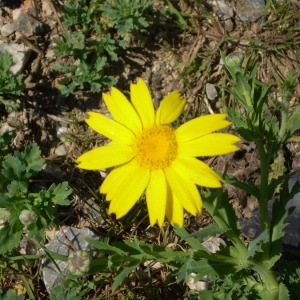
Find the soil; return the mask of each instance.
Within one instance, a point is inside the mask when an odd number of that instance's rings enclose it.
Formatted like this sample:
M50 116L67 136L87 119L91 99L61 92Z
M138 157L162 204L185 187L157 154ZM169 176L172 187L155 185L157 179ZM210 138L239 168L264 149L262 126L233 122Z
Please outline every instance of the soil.
M43 156L47 162L47 168L39 179L40 189L46 180L57 182L68 180L75 193L72 200L72 214L69 210L64 212L66 216L61 225L70 225L78 227L89 226L99 231L106 232L111 230L99 213L95 213L89 206L96 207L100 212L99 202L105 203L98 193L98 188L105 173L81 171L76 168L75 160L80 154L98 145L105 144L105 140L88 128L84 121L87 111L107 112L102 102L100 93L95 93L89 90L78 90L66 98L62 98L56 84L57 80L61 75L53 68L56 58L53 52L53 44L52 39L62 33L63 28L59 18L63 1L41 0L24 0L5 3L1 10L6 22L11 21L13 11L20 6L25 11L31 5L36 11L36 18L45 25L43 33L37 36L25 37L16 32L7 37L0 36L3 41L23 43L32 48L33 52L22 74L27 88L19 99L20 110L11 114L2 111L0 115L2 124L8 124L16 129L17 135L12 146L16 150L23 150L25 145L35 142L41 147ZM262 39L271 45L284 37L263 31L259 23L245 23L233 18L228 24L221 21L216 7L211 5L213 1L206 1L206 6L215 20L198 17L204 12L190 1L180 1L180 10L194 17L188 31L177 28L151 26L145 33L143 43L132 39L130 47L121 54L118 62L108 71L118 79L117 87L128 95L129 84L140 77L148 81L156 106L165 95L174 90L180 90L188 101L188 106L182 118L186 120L204 113L223 112L221 101L217 100L212 101L207 98L205 91L206 82L216 85L221 84L222 68L219 49L228 53L239 51L250 53L249 45L243 37ZM229 173L234 175L242 181L259 181L259 162L254 144L245 141L241 142L241 150L233 154L207 159L206 162L216 170L222 172L227 168ZM261 63L259 71L259 79L264 82L274 82L274 77L270 66L283 78L288 69L293 68L300 72L299 59L292 50L286 52L286 56L276 57L269 52L261 53ZM163 239L164 234L156 228L148 228L148 221L145 217L139 224L130 222L132 228L124 228L115 221L115 230L120 232L120 238L137 234L142 239L162 244L166 243ZM255 200L244 192L225 184L238 216L248 218L257 204ZM290 142L285 150L288 155L289 170L297 169L299 165L298 145ZM190 229L198 230L213 222L208 214L204 213L190 220ZM201 71L201 64L209 64L209 72ZM176 243L176 236L170 235L167 243ZM156 7L164 7L164 1L155 1ZM292 101L296 101L300 94L300 89L298 85L296 95ZM227 42L219 43L228 37L233 37ZM114 218L105 214L105 218ZM212 50L216 53L208 55ZM144 213L141 209L140 216Z

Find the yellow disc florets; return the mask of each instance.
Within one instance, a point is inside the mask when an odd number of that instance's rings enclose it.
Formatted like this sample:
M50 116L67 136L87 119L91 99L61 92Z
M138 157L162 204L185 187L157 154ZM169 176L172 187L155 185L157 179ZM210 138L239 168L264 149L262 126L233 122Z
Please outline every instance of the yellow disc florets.
M175 131L171 126L167 125L159 125L148 129L143 130L143 132L137 138L134 147L134 154L135 158L141 167L152 170L155 169L163 169L169 166L174 161L177 156L178 146L176 138Z

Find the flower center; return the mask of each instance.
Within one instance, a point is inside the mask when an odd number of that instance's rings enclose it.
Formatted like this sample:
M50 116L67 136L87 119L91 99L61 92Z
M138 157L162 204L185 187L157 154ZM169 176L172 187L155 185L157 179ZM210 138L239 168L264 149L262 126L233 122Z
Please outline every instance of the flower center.
M135 158L139 164L142 168L151 169L163 169L169 166L177 156L178 145L176 140L175 131L171 126L165 125L159 125L143 131L139 137L138 137L134 146Z

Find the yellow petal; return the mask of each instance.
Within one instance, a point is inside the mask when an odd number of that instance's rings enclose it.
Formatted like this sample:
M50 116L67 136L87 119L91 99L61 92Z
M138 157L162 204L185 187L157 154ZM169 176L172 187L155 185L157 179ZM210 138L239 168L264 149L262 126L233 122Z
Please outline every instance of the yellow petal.
M180 95L179 91L173 91L164 98L161 102L156 115L156 124L168 124L174 122L181 114L183 110L186 103L186 100L181 98Z
M211 133L196 139L184 142L180 142L178 146L178 155L183 156L193 156L197 157L204 156L210 156L226 154L232 152L239 150L238 146L235 144L241 140L236 136L231 134L219 133Z
M90 118L86 119L86 122L92 129L101 134L112 140L122 144L126 144L128 145L132 144L133 141L135 137L133 133L127 128L115 121L101 114L93 112L88 112L89 117Z
M106 199L107 200L111 200L114 195L115 190L116 192L116 187L120 185L120 184L123 180L123 178L127 178L132 172L137 167L131 162L128 163L120 166L119 166L112 170L107 176L103 182L100 188L100 193L105 194L107 194Z
M165 216L167 195L167 188L165 175L162 170L152 170L151 173L149 183L146 190L146 198L149 216L150 221L150 225L153 226L156 222L161 228L163 224Z
M194 183L190 181L190 178L183 177L180 173L178 173L172 166L165 169L165 173L167 180L174 197L178 199L185 210L186 210L193 215L201 211L202 207L202 202L198 191Z
M155 113L151 95L149 90L146 84L142 79L138 79L137 83L135 84L131 84L130 89L130 91L131 101L139 116L142 122L142 124L144 128L148 128L153 126L155 121Z
M103 92L103 98L106 105L112 116L116 121L129 128L132 132L137 133L142 130L142 125L139 117L137 113L131 104L127 99L124 94L117 89L112 86L110 95Z
M184 212L183 207L175 194L174 196L170 188L168 186L166 213L166 215L170 223L174 226L175 224L181 227L183 226L184 214Z
M201 161L193 157L179 157L173 162L172 167L181 175L186 178L190 178L191 181L200 186L215 188L222 187L221 182L225 181L207 165Z
M150 171L141 168L135 163L125 165L128 167L127 174L129 176L122 178L120 177L113 190L109 190L107 196L110 200L109 213L115 213L117 218L121 218L122 217L129 212L129 211L139 199L145 190L148 184L150 175Z
M213 114L211 115L207 115L193 119L183 124L176 130L176 134L179 141L180 142L192 140L221 129L228 126L232 123L225 119L227 115L225 114Z
M114 143L105 146L96 148L92 150L85 153L78 158L77 159L78 167L84 169L91 170L95 170L113 167L127 162L132 159L133 153L132 148L126 145L122 145Z

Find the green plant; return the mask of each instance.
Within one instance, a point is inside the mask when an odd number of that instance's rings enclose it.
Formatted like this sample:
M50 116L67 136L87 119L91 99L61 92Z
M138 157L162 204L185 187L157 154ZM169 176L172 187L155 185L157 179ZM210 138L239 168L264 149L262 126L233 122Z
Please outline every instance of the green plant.
M296 269L290 278L277 276L277 267L283 251L282 242L286 225L285 219L294 210L285 208L287 203L295 194L299 192L300 184L296 183L293 187L289 187L289 179L293 174L284 174L274 177L270 171L270 164L297 127L290 131L288 126L282 124L281 120L271 115L269 110L271 90L271 85L266 85L256 80L256 75L258 60L247 59L245 68L242 67L243 56L236 53L226 57L222 54L226 69L229 75L230 87L225 89L232 95L234 107L243 107L244 113L227 105L227 111L235 126L235 130L247 141L253 141L256 145L260 160L261 176L260 182L256 184L252 182L242 182L230 174L223 175L226 182L239 188L256 197L259 203L261 234L247 244L241 239L242 233L238 219L229 200L228 194L221 189L202 189L201 193L204 206L214 220L214 224L198 232L190 233L184 229L175 226L175 232L185 244L185 249L181 251L175 251L168 247L152 245L139 241L137 237L132 241L126 240L110 244L89 239L86 240L100 252L102 257L94 258L91 262L90 273L100 272L104 274L117 272L111 289L115 290L134 270L147 261L158 262L168 266L172 276L179 281L188 282L192 273L196 274L194 280L201 280L204 276L208 276L210 283L208 291L200 292L199 296L208 299L289 299L289 294L294 286L295 279L300 270ZM217 253L212 253L202 244L205 238L221 234L227 242L228 246L221 246ZM285 100L289 100L295 86L292 73L285 83L281 85L282 95L288 95ZM279 186L279 194L272 206L271 216L269 219L269 202L274 196ZM194 299L195 295L192 291L190 299ZM293 116L296 112L286 111ZM281 126L285 126L280 136ZM285 283L290 280L290 284Z
M149 8L152 2L148 1L121 1L93 1L79 0L81 1L68 0L63 6L64 16L63 23L68 30L65 30L61 38L55 38L55 55L61 59L55 65L55 69L65 73L64 77L57 81L62 95L67 96L76 89L91 89L96 92L99 92L103 86L110 86L116 83L114 77L107 75L107 71L112 61L118 61L120 50L124 50L128 45L128 39L131 34L137 34L140 29L148 26L146 19L150 15L145 13ZM111 32L115 29L119 35L116 39Z
M35 143L27 146L23 152L16 151L14 155L9 154L2 158L0 178L0 208L6 225L0 231L0 244L1 242L0 254L6 254L18 247L21 239L24 235L24 228L28 233L27 238L38 242L42 241L46 227L57 224L57 216L56 205L69 205L69 201L67 198L71 193L67 182L57 184L53 184L47 189L43 189L38 192L30 192L30 185L31 178L38 174L41 170L45 160L40 157L41 152L39 148Z
M15 101L15 97L21 94L25 87L22 81L22 76L13 74L10 72L10 68L12 65L12 55L7 52L0 52L0 67L1 65L0 72L0 104L4 105L7 111L10 112L16 110L20 105Z
M16 295L12 290L8 290L5 294L1 289L0 292L0 299L5 300L25 300L25 296L21 295Z
M101 7L101 11L103 12L103 17L111 27L115 28L120 36L126 41L130 41L129 40L131 34L135 35L139 34L140 29L148 27L149 25L147 18L149 19L149 14L151 6L153 1L149 0L136 0L132 1L128 0L108 0L110 1L105 1Z

